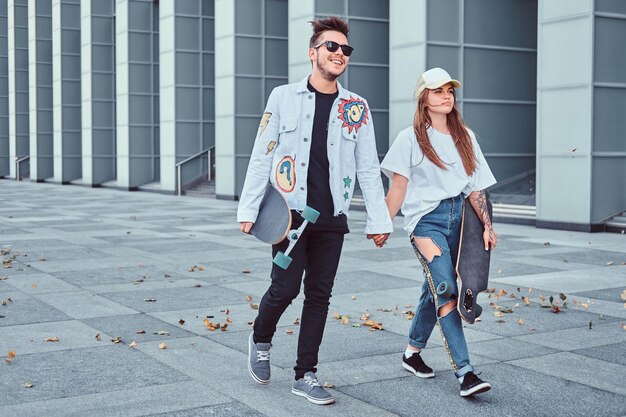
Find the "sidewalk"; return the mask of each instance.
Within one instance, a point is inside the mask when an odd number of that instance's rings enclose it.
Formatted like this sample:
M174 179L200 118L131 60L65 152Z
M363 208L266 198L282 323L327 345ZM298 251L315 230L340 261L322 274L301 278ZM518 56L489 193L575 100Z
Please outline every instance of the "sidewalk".
M406 318L418 299L423 277L399 219L388 245L379 250L362 234L366 213L354 210L333 294L318 370L319 381L331 385L337 404L318 407L290 393L295 360L302 296L284 313L272 347L272 382L264 387L253 382L246 369L247 339L257 304L269 284L270 252L267 246L237 231L236 202L0 180L0 246L6 254L0 276L0 417L37 416L369 416L626 416L626 268L626 236L618 234L586 234L496 223L500 243L493 256L490 286L496 291L479 299L485 308L481 322L465 327L472 362L494 389L473 399L462 399L436 329L423 357L435 370L437 378L422 380L405 371L400 363L410 322ZM361 325L364 313L383 325L383 332ZM542 306L552 302L564 306L559 294L564 293L568 305L557 314ZM225 330L208 330L207 323L228 325Z

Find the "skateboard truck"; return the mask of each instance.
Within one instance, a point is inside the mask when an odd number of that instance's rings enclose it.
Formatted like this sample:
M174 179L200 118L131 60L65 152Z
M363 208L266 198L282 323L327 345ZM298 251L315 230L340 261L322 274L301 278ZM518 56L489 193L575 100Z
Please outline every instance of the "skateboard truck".
M474 318L478 318L482 312L482 308L479 304L475 303L473 293L471 289L466 289L463 304L464 310L471 314L474 310ZM452 287L445 282L441 282L436 289L438 295L445 298L456 298Z
M285 252L278 252L274 258L273 262L282 269L287 269L291 263L292 259L289 255L294 246L308 224L316 222L320 214L318 211L310 207L306 206L302 212L303 222L298 229L293 229L288 232L287 237L289 241L289 244Z

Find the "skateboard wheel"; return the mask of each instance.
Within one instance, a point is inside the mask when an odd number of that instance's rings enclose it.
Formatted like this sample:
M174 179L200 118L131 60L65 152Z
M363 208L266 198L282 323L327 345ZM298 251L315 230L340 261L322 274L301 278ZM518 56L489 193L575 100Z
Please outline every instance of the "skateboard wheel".
M478 304L476 304L475 307L475 318L478 318L482 313L482 307Z
M317 220L320 214L318 211L308 206L306 206L302 212L302 216L303 218L311 223L315 223Z
M446 282L442 282L437 286L436 290L438 295L442 297L448 297L452 296L453 292L453 289Z
M289 256L284 254L284 252L278 252L275 257L273 261L275 264L281 268L286 270L289 266L292 260L293 259Z

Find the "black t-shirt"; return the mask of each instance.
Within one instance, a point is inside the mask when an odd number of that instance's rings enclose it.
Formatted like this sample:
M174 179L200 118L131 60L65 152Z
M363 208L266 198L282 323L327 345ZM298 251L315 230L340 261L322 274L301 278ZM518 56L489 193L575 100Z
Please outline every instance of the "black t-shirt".
M308 82L308 89L315 94L315 112L312 131L307 183L308 190L307 195L307 205L321 213L315 224L308 225L307 229L318 231L331 231L343 233L349 233L346 214L334 217L334 206L330 188L328 150L328 124L333 104L339 93L327 94L319 92ZM302 223L301 216L294 212L293 221L296 226Z

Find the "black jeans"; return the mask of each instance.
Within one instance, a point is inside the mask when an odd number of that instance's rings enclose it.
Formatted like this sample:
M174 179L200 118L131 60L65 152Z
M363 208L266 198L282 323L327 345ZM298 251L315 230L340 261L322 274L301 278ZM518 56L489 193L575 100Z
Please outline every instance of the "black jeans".
M311 232L306 229L291 252L292 261L288 269L284 270L274 264L272 265L271 284L260 303L257 317L254 323L254 342L270 343L275 332L277 324L284 311L299 294L304 272L304 290L305 298L301 316L296 367L296 379L302 378L307 371L316 372L319 348L322 340L334 280L338 266L344 239L344 233L326 232ZM279 251L284 251L288 245L288 239L272 247L273 257Z

